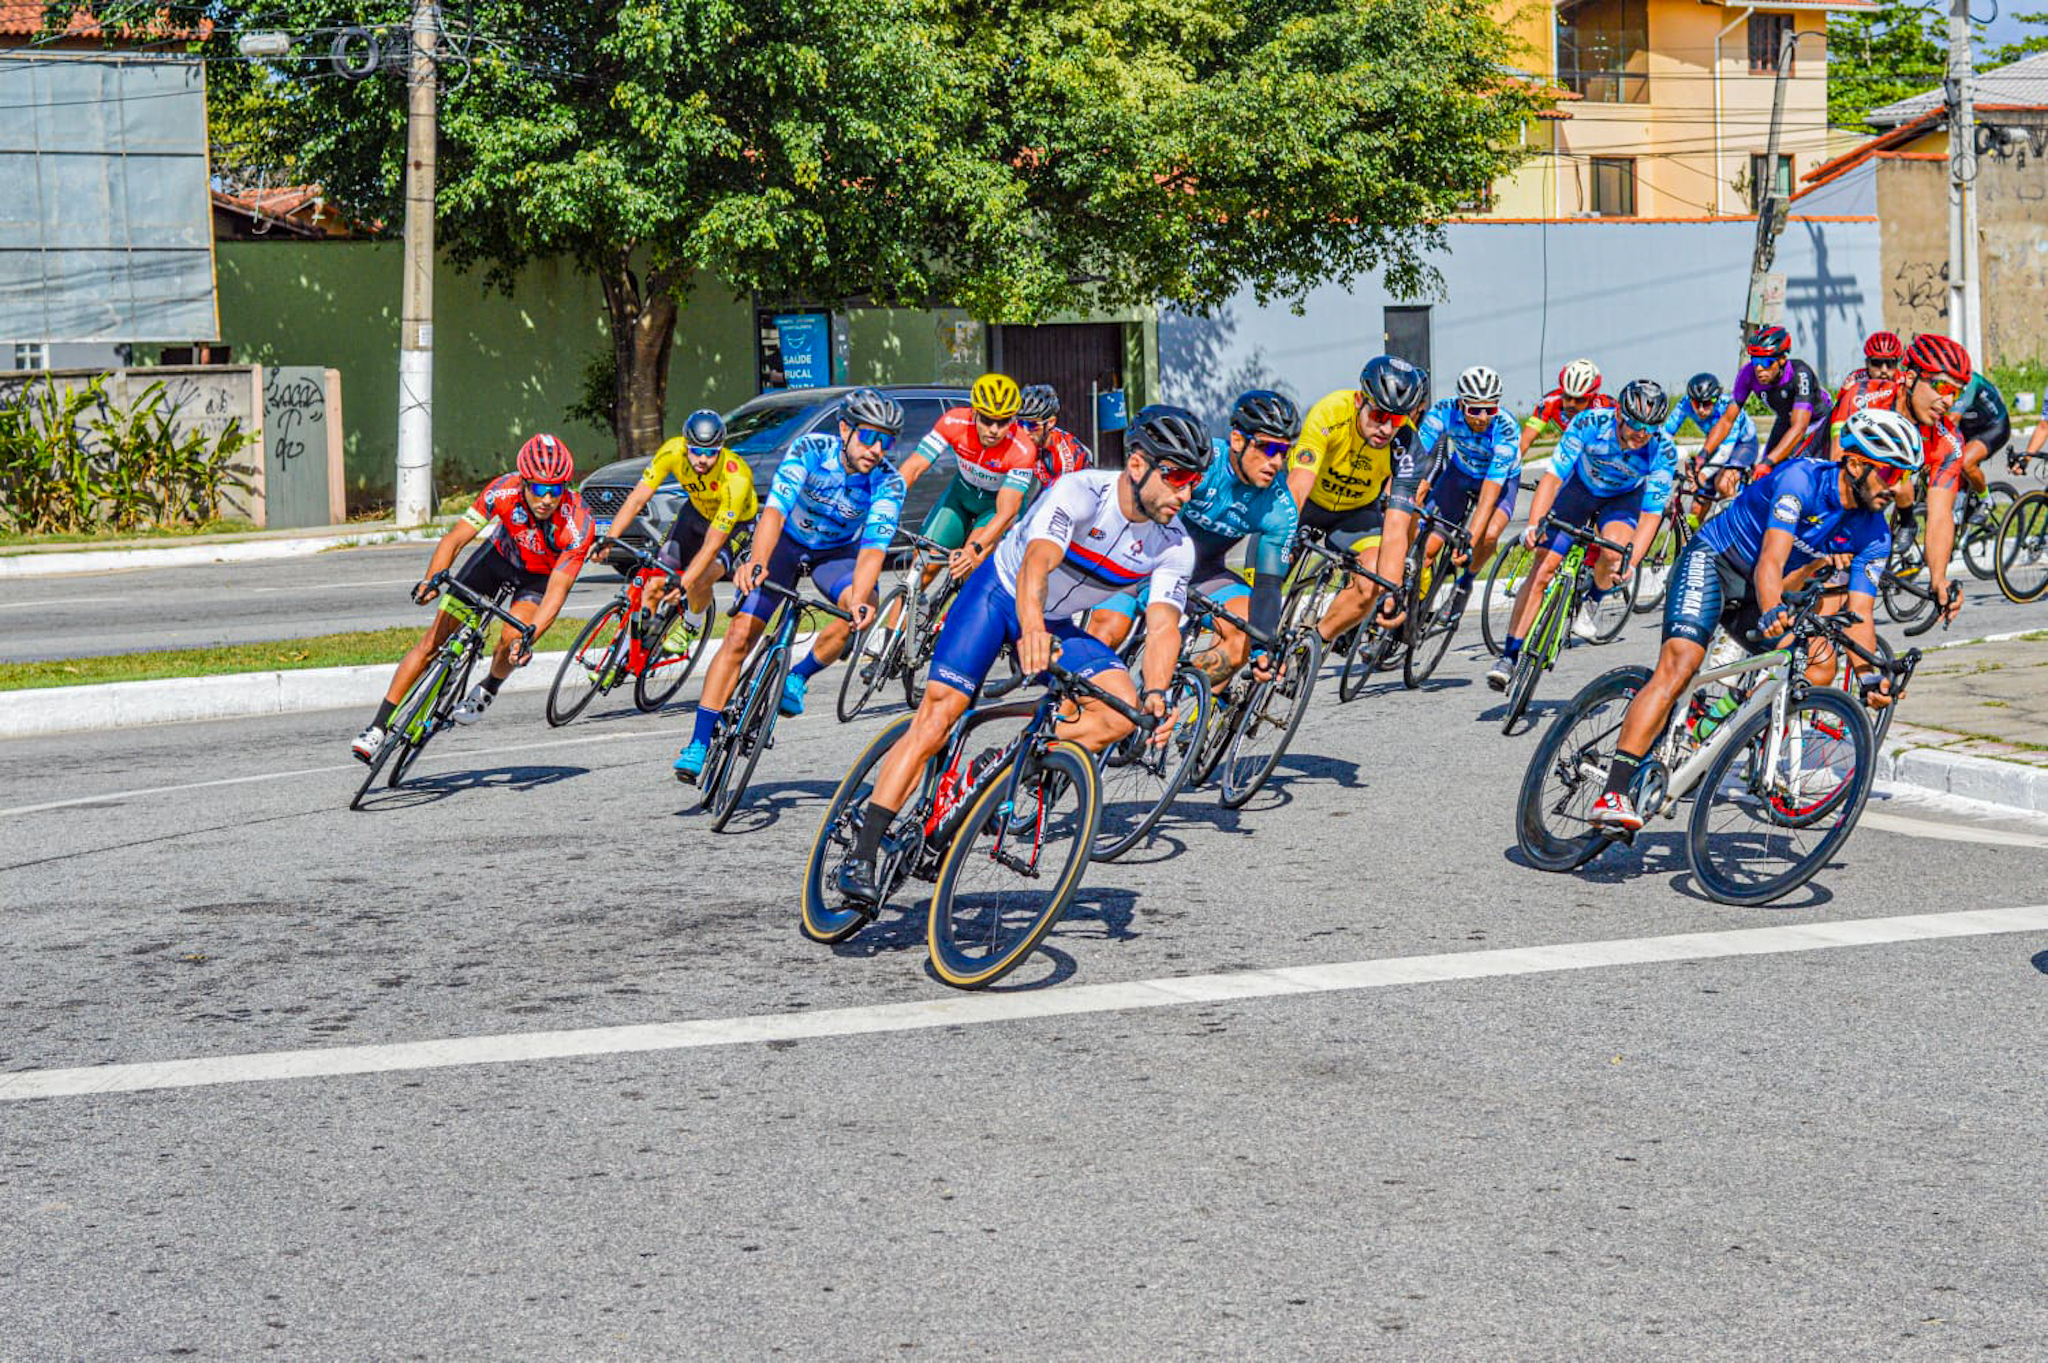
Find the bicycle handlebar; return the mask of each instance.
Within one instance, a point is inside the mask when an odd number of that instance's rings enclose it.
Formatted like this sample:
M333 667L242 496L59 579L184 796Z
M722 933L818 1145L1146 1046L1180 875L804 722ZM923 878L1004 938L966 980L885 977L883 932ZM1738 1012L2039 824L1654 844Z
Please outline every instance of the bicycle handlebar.
M915 549L925 554L941 557L949 557L956 551L940 543L915 532L899 528L898 535Z
M445 594L451 595L488 617L496 618L517 631L530 647L536 632L531 624L521 621L497 604L495 600L483 597L452 576L451 572L443 571L427 579L426 584Z
M1246 620L1238 616L1198 589L1190 587L1188 591L1190 614L1196 616L1209 615L1225 621L1245 634L1254 645L1270 653L1279 651L1279 642L1275 636L1256 629Z
M1372 581L1387 591L1397 593L1401 592L1401 585L1388 579L1365 567L1353 551L1334 548L1322 540L1305 536L1298 537L1298 543L1303 549L1315 553L1349 572Z
M1602 548L1623 556L1632 554L1632 545L1623 545L1610 540L1587 528L1559 522L1554 515L1546 515L1543 524L1543 529L1552 533L1563 533L1578 543L1591 547Z
M601 536L593 549L607 553L615 550L621 551L644 567L658 569L664 572L668 571L660 565L657 554L641 548L613 536Z
M853 619L852 613L821 598L807 598L801 593L764 578L758 589L785 600L798 610L818 610L849 622Z

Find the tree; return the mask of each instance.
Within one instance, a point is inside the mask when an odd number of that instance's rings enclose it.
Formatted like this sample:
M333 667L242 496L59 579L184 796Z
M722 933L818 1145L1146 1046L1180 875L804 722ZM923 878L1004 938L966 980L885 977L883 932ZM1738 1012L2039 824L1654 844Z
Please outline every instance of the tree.
M2048 32L2029 32L2015 42L2004 44L1985 55L1982 61L1984 68L2008 64L2048 50ZM2016 14L2015 21L2035 29L2048 29L2048 12Z
M648 452L663 434L668 358L680 301L708 279L744 293L818 301L957 302L988 321L1028 321L1061 309L1170 301L1196 310L1216 306L1243 286L1282 297L1377 270L1402 292L1425 287L1439 219L1519 163L1522 121L1548 101L1511 70L1522 54L1482 0L869 0L476 0L450 44L470 55L465 78L442 98L439 227L452 256L502 282L531 259L567 254L602 282L612 336L613 422L622 455ZM273 158L364 220L401 221L402 82L313 80L305 63L275 70L217 64L212 98L242 142L259 135ZM332 31L331 13L306 0L220 5L222 50L240 25ZM408 7L384 0L362 22L402 26Z
M1870 110L1939 86L1945 73L1947 54L1945 18L1909 0L1888 0L1874 11L1830 14L1828 30L1828 121L1832 126L1876 131L1864 118Z

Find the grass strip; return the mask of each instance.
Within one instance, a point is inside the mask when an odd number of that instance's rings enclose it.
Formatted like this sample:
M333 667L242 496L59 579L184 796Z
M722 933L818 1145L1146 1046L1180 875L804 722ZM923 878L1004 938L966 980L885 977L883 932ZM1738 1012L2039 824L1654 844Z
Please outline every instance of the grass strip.
M0 548L26 547L57 544L90 544L98 542L115 543L138 540L174 540L206 535L255 533L259 528L245 519L221 518L195 524L171 526L154 526L121 530L106 528L93 531L33 533L0 532Z

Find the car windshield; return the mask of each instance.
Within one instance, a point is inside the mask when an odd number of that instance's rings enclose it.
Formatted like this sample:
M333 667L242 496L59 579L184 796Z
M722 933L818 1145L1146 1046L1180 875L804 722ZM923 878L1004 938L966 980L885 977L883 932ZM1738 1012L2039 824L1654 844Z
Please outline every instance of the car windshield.
M778 447L807 413L815 406L815 398L792 397L787 400L749 404L727 419L727 444L739 454L766 453Z

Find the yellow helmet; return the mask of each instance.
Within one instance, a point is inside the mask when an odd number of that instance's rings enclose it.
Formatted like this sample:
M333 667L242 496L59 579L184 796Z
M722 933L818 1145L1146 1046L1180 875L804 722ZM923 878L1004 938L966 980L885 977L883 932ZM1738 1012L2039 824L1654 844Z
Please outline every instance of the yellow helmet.
M977 380L971 390L971 402L976 414L995 419L1016 417L1021 405L1021 392L1016 382L1007 376L997 373L988 373Z

